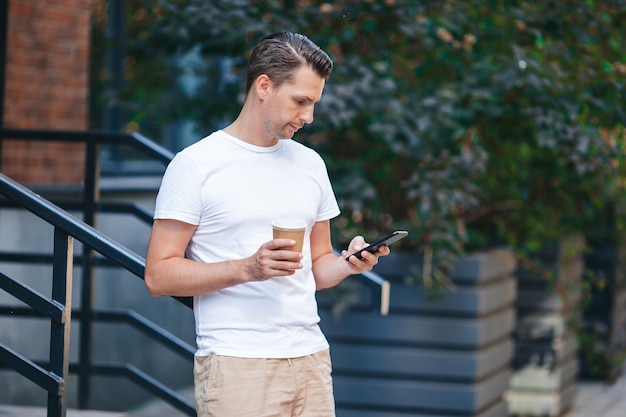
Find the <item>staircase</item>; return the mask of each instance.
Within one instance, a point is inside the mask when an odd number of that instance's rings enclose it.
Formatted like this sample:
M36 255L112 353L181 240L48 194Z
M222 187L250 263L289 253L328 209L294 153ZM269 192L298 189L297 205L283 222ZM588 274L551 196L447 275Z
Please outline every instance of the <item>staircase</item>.
M134 252L93 227L97 215L107 212L129 214L150 225L151 214L131 203L104 204L99 199L99 151L102 144L133 147L166 164L172 157L171 153L138 134L99 132L71 132L0 129L0 146L4 139L85 142L85 179L82 200L73 199L54 203L0 173L0 220L4 220L0 237L0 291L0 318L18 324L4 325L0 337L0 368L15 371L47 392L47 407L43 409L7 406L2 409L2 415L46 415L50 417L81 415L88 412L68 409L68 393L77 388L77 409L91 409L92 383L98 377L123 379L166 401L185 415L195 416L194 404L181 397L177 392L134 364L120 361L101 363L93 357L100 345L108 345L112 340L99 340L94 328L97 323L116 326L125 325L149 340L150 346L159 345L161 349L183 357L187 363L191 363L195 347L131 309L99 309L93 304L100 292L95 292L95 269L114 270L113 276L128 275L143 278L144 260ZM46 327L32 328L33 321L49 324L48 354L41 355L41 336L45 339ZM31 233L31 247L19 248L14 243L41 225L43 230ZM30 332L31 346L16 346L16 340L24 337L24 331ZM191 315L192 300L188 297L175 299ZM68 381L70 374L77 375L78 382L72 387ZM3 371L2 378L13 381L16 375ZM78 337L70 337L71 327L78 327ZM28 405L42 404L33 397L29 397ZM82 213L82 221L69 211ZM79 279L73 276L75 270L81 272ZM17 332L22 336L10 336L9 331ZM140 282L139 286L149 299L144 286ZM49 249L38 252L40 245ZM15 224L7 219L21 219ZM10 390L3 390L3 395L10 395ZM88 415L105 415L90 411ZM77 294L73 294L74 287L79 287Z

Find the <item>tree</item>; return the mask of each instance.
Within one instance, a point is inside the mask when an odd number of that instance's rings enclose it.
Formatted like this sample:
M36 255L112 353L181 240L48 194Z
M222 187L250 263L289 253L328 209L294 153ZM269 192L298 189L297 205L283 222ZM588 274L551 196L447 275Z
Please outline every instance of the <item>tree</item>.
M304 32L331 54L337 66L316 112L316 122L297 136L325 156L344 213L334 224L339 245L357 233L373 237L396 227L411 230L410 239L400 247L433 256L436 271L445 272L448 259L467 250L505 242L518 250L533 250L560 236L574 232L593 233L599 224L614 223L614 205L622 206L626 58L624 1L514 1L454 0L413 2L387 0L250 2L246 1L161 0L154 2L129 1L130 40L128 50L127 87L122 96L140 130L150 120L170 121L191 118L206 132L233 118L241 103L245 54L260 37L280 29ZM193 91L183 94L171 85L181 67L172 65L172 58L195 50L202 64L194 67L203 82ZM607 227L616 236L614 224Z

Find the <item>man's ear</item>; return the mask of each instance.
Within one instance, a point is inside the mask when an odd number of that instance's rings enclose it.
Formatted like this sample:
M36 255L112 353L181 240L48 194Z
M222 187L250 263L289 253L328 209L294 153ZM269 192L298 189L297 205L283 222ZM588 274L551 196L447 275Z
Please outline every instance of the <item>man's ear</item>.
M264 100L272 86L272 82L270 78L266 74L262 74L257 77L254 85L257 95L261 100Z

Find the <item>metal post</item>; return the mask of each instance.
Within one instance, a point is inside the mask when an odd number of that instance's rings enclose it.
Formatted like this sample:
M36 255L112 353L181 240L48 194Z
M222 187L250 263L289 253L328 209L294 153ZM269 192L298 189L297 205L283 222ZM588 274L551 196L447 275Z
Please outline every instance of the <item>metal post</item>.
M93 359L93 310L95 287L94 279L95 277L93 265L93 250L88 245L83 245L82 281L81 294L80 323L79 370L78 374L79 382L78 405L80 409L86 409L90 407L91 397L91 375ZM83 218L86 224L96 227L96 215L99 198L99 145L93 141L88 140L86 146L85 173L83 201Z
M64 306L60 322L51 319L50 350L49 356L50 362L50 371L61 378L59 389L57 393L48 393L47 413L48 417L65 417L67 405L66 392L66 385L69 374L69 364L71 317L73 249L73 238L55 227L54 236L54 250L52 299Z

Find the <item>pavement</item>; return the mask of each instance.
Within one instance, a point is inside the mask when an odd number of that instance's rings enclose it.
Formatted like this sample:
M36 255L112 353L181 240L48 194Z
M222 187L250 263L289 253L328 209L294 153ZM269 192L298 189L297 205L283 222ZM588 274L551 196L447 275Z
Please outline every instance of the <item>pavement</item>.
M0 417L47 417L47 411L45 407L16 406L12 405L6 405L0 404ZM103 411L87 410L72 410L68 409L67 412L66 417L132 417L125 413Z
M612 384L602 382L584 381L579 381L576 398L573 407L561 417L626 417L626 372ZM66 417L185 417L182 413L160 400L153 400L136 409L125 412L116 412L89 410L68 410ZM0 405L0 417L46 417L46 409L42 407L29 407L6 405ZM194 391L190 388L181 393L186 398L191 399Z
M621 377L611 384L602 382L582 381L578 381L576 398L572 409L560 417L626 417L626 373L622 373ZM184 415L165 403L159 400L154 400L135 410L129 411L127 417L184 417ZM193 390L191 388L180 393L189 401L193 401Z
M572 410L564 417L626 417L626 373L622 373L622 375L615 383L611 384L600 382L578 381L578 392Z

